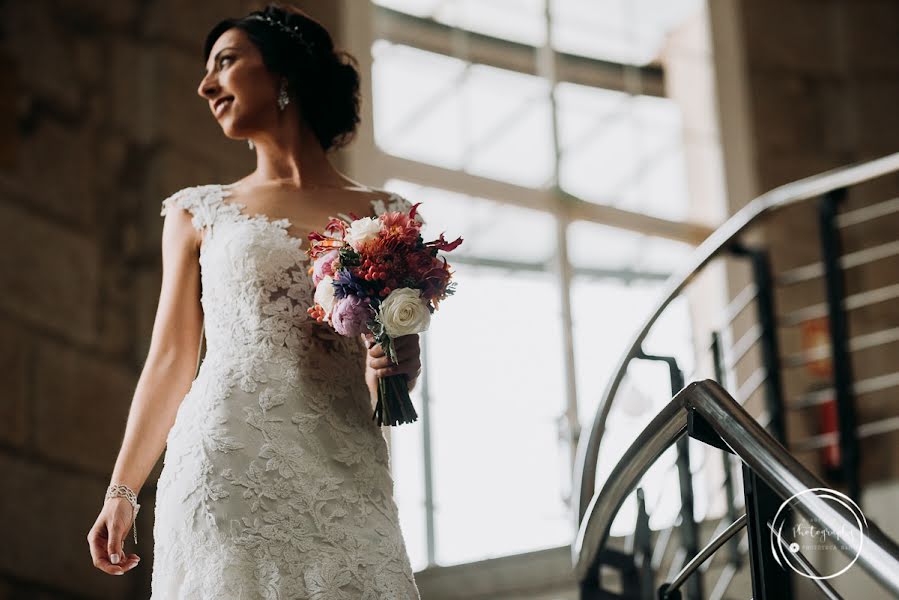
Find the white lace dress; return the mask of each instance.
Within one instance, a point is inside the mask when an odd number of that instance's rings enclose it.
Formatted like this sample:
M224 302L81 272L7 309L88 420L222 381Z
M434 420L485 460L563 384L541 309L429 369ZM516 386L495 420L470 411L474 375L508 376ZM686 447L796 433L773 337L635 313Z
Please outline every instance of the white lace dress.
M340 336L305 313L314 294L304 242L288 234L290 222L242 212L245 206L229 200L229 185L211 184L184 188L163 201L161 215L176 207L189 211L194 227L206 231L199 256L207 351L199 372L182 402L170 432L156 496L151 600L237 600L340 599L403 600L419 598L398 518L384 432L372 419L372 405L364 377L366 348L360 339ZM410 203L394 193L388 203L372 201L375 216L386 210L408 210Z

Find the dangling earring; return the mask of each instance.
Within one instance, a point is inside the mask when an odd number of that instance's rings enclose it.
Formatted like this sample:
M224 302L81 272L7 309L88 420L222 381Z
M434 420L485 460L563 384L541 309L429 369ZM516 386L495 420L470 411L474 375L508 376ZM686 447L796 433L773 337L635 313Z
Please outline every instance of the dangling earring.
M280 91L277 100L279 110L283 111L290 100L287 91L287 80L282 78Z
M254 150L255 146L253 140L248 138L247 142L250 150Z

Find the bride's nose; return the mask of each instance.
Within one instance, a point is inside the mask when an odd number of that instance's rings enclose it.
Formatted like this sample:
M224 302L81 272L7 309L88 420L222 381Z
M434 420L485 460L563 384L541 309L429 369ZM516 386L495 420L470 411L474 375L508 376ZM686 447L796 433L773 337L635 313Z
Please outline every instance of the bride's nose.
M214 76L208 75L201 80L197 90L198 95L206 99L214 97L219 87L217 81Z

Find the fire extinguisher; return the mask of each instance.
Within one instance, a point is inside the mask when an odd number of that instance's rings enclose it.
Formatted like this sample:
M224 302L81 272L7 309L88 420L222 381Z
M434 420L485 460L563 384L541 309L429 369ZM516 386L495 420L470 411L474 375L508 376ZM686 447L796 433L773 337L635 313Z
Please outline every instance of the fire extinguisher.
M829 354L825 357L809 361L805 368L812 377L817 379L809 388L810 392L830 389L829 396L817 406L817 429L819 434L835 434L834 439L819 449L819 460L829 479L837 479L841 473L841 458L839 440L839 420L836 401L831 385L832 379L832 361ZM830 346L828 317L822 317L803 323L801 335L803 352L810 352Z
M817 407L818 429L820 434L835 434L834 439L822 447L819 451L819 457L822 465L827 475L831 480L838 479L842 472L841 467L841 457L839 441L839 420L836 402L831 388L829 397ZM825 384L820 387L825 389L831 386Z

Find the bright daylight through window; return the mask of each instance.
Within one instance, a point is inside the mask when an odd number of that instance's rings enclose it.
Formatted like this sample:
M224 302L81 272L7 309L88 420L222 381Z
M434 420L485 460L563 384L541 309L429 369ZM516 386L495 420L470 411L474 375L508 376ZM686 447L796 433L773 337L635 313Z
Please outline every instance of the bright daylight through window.
M455 564L570 544L574 528L570 502L574 428L587 429L618 358L656 300L662 282L691 254L692 243L651 234L650 218L682 223L690 219L684 127L679 104L666 94L664 61L659 60L671 32L702 16L699 1L552 0L548 16L544 0L377 0L372 7L375 14L372 76L374 141L378 151L403 162L416 177L388 181L385 185L424 202L421 213L452 237L465 231L466 241L452 256L460 293L422 337L424 376L413 400L428 403L428 433L414 427L391 430L391 455L402 522L414 568ZM627 382L635 399L627 412L612 412L614 444L630 441L669 390L648 381L667 382L658 365L643 365L630 371ZM677 348L680 365L689 372L693 366L689 307L683 302L672 307L647 344ZM635 226L615 228L592 216L564 219L553 201L535 204L525 198L550 198L557 187L585 207L579 215L594 215L589 208L624 210ZM554 81L539 66L538 54L548 37L559 59ZM614 463L600 463L600 481ZM662 489L660 484L646 493L652 499ZM425 240L442 233L425 228ZM450 190L447 181L466 182ZM571 345L575 360L566 360Z

